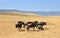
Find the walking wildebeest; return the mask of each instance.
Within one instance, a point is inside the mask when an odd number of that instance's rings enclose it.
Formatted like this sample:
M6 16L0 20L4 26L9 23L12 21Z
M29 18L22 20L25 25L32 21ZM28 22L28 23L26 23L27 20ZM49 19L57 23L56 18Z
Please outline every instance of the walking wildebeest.
M34 32L34 28L38 25L38 21L33 21L35 22L27 22L26 26L27 24L27 30L29 30L32 26Z
M44 30L43 26L46 25L46 22L42 22L38 23L38 29L40 30Z
M26 24L24 22L20 21L19 20L17 25L16 23L16 29L17 27L19 31L20 31L22 27L22 25L24 29L26 25L27 27L27 31L29 31L30 27L31 29L32 27L34 32L35 27L38 27L39 30L44 30L43 26L46 25L46 22L42 22L38 23L38 21L31 22L27 22Z
M23 24L24 26L24 22L20 21L18 21L18 25L17 23L15 27L18 28L19 32L21 30L22 26Z

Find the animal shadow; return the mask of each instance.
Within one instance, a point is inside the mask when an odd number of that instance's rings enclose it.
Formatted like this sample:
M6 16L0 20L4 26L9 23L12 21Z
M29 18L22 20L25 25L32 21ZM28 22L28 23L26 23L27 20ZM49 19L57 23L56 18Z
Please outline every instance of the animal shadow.
M21 30L18 32L24 32L26 30Z
M43 31L49 30L48 29L48 28L44 28Z

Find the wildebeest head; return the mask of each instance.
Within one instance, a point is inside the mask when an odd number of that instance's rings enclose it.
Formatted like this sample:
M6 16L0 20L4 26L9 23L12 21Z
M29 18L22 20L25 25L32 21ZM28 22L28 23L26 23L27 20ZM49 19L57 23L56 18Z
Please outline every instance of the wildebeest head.
M17 29L18 25L17 23L15 27L16 27Z
M43 30L43 26L46 25L46 22L41 22L39 23L38 24L38 29L41 30L39 29Z
M38 21L36 21L32 22L36 25L38 24Z
M46 22L40 22L39 25L46 25Z
M20 21L18 21L18 24L24 24L24 22Z
M38 23L38 21L34 21L34 23Z
M20 23L22 23L22 21L18 21L18 25Z
M22 26L23 24L24 26L24 22L20 21L19 20L15 27L17 28L17 27L21 28Z

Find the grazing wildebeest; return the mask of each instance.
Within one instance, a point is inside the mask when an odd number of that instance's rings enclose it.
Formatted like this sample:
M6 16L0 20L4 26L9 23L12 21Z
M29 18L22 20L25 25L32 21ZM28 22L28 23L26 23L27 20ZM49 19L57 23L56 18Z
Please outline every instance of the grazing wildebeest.
M34 28L38 25L38 21L33 21L35 22L27 22L26 26L27 24L27 30L30 30L28 29L32 27L34 32Z
M18 28L19 32L21 30L22 26L23 24L24 26L24 22L20 21L18 21L18 25L17 23L15 27Z
M40 30L44 30L43 26L46 25L46 22L42 22L38 23L38 29Z

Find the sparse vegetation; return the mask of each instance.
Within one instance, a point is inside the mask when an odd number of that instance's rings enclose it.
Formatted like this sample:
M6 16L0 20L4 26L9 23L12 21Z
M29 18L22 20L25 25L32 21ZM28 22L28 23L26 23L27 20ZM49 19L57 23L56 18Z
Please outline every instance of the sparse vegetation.
M16 13L14 16L12 13L9 15L4 15L5 13L1 14L0 12L0 38L60 38L60 16L37 16L36 18L36 15L32 16L31 15L27 16L29 15L23 16L21 15L19 16L20 15L16 16ZM45 25L44 28L49 28L44 30L45 31L34 32L30 31L32 32L23 31L25 32L18 32L15 27L15 24L20 20L25 22L32 21L36 20L40 22L41 21L46 21L47 23L46 27ZM6 14L7 14L8 13L6 13ZM20 14L21 14L21 13L20 12ZM11 14L12 14L12 15L11 16ZM23 29L23 28L22 27L22 29Z

